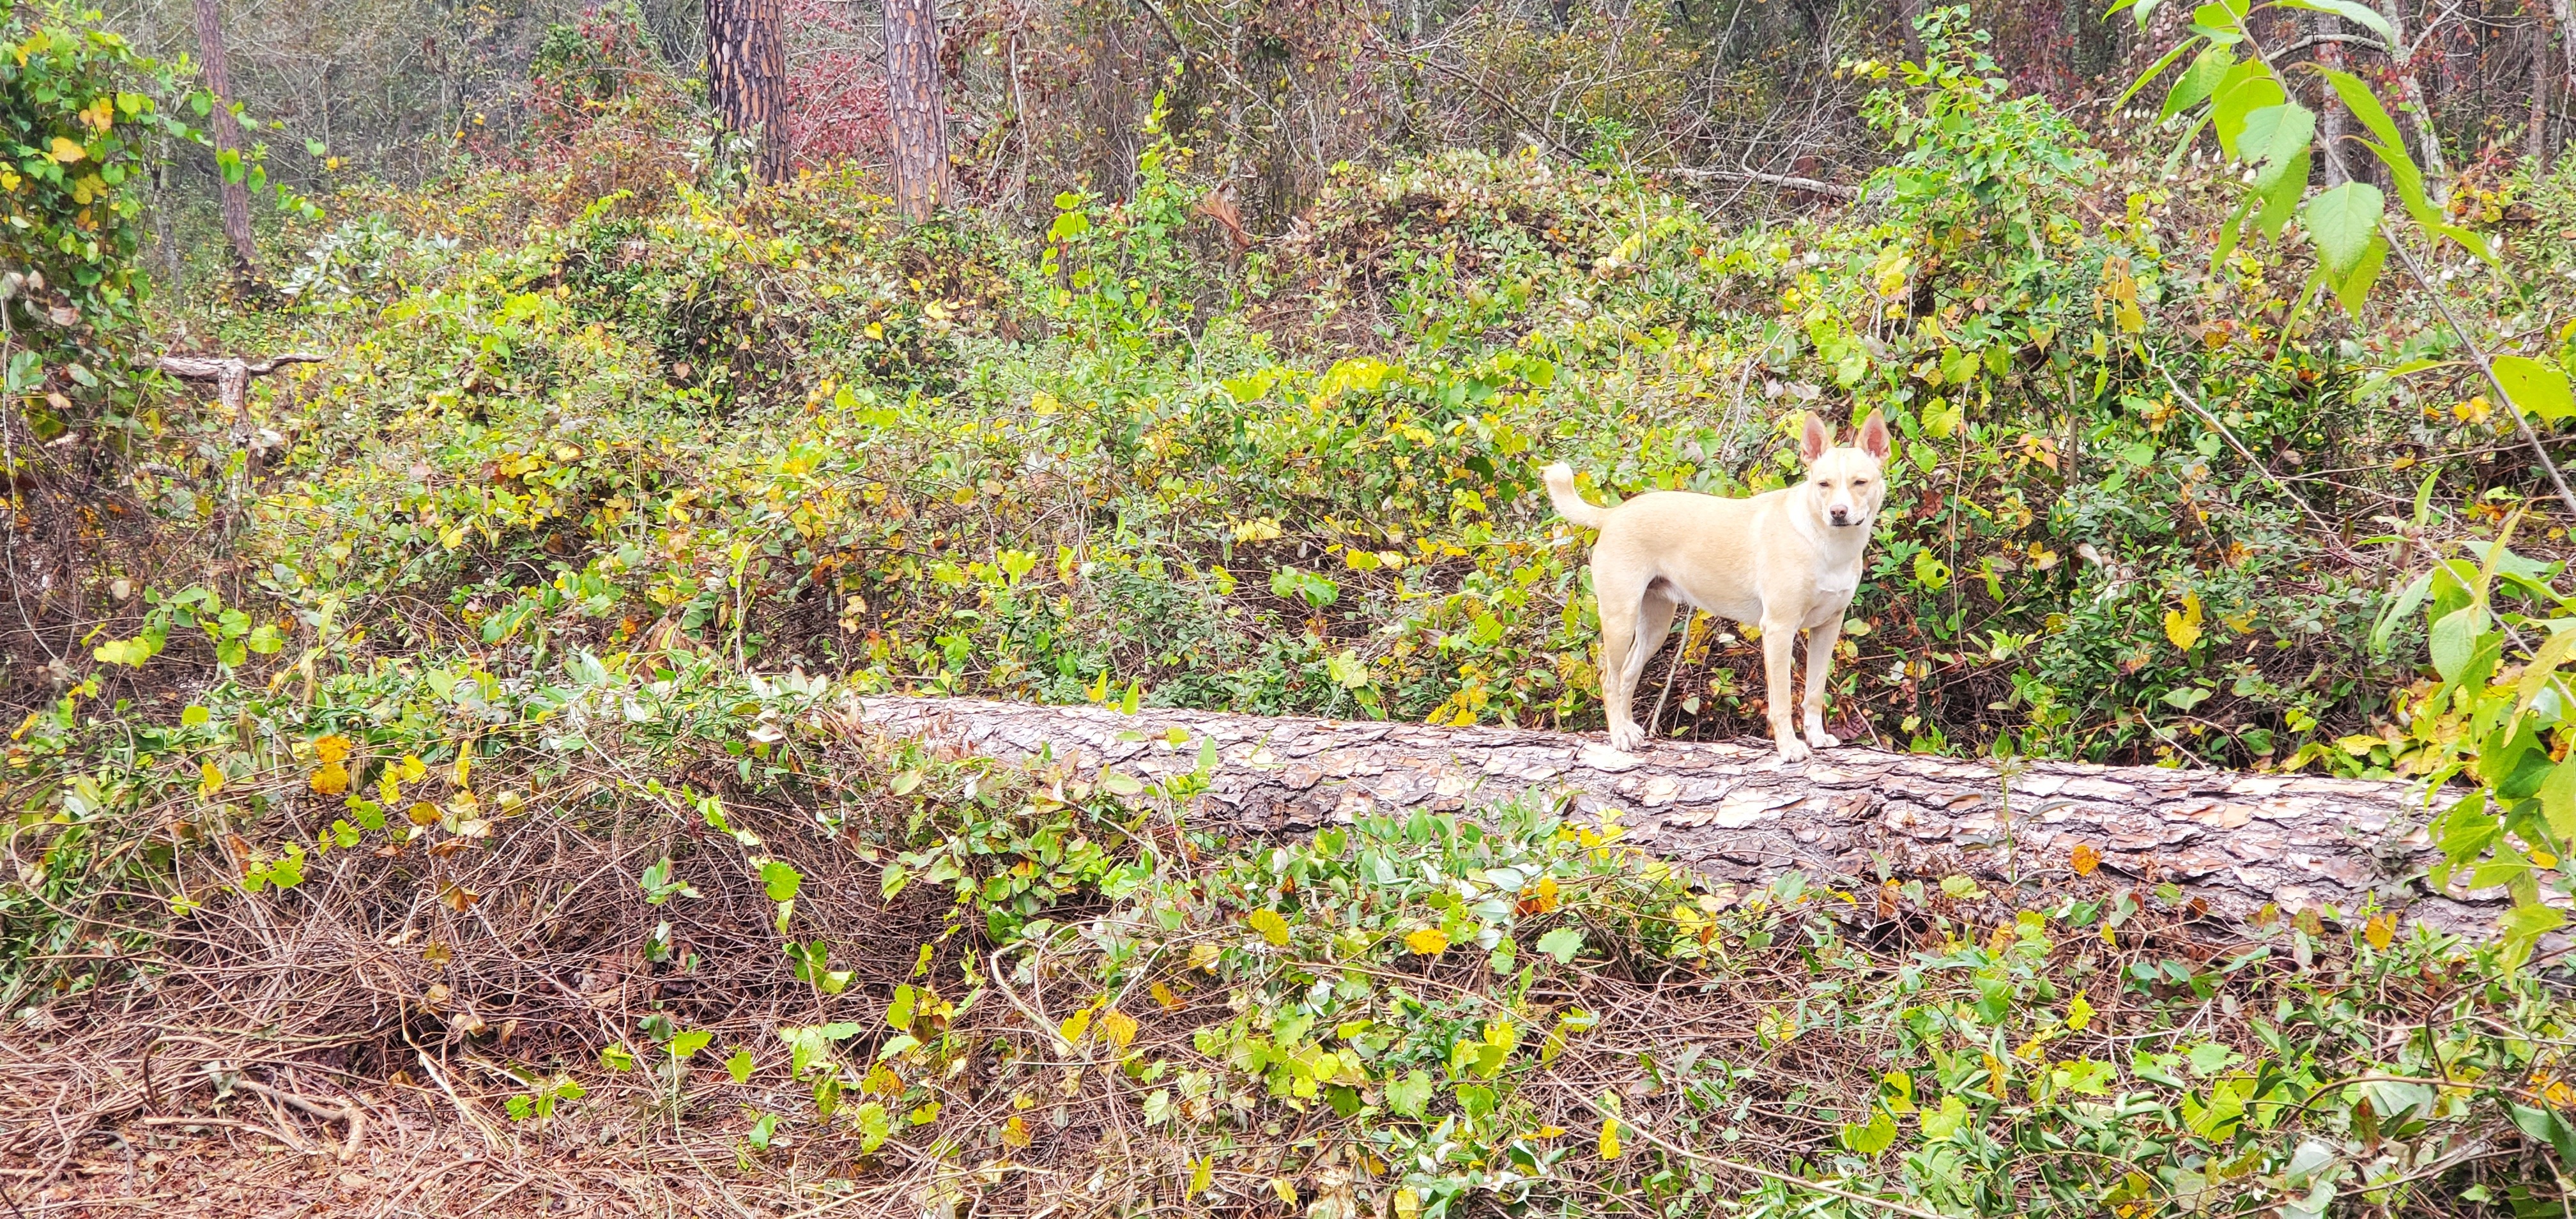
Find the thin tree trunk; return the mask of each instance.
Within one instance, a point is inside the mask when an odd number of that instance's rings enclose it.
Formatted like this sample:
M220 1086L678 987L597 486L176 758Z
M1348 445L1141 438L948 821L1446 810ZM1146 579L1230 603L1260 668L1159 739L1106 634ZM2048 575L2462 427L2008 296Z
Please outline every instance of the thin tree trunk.
M257 277L258 255L252 230L237 127L233 109L219 0L195 0L194 9L207 86L217 100L208 131L217 151L219 166L219 195L223 228L234 253L237 271L244 279Z
M1919 64L1924 59L1924 48L1920 34L1915 24L1922 11L1922 0L1895 0L1902 37L1908 59Z
M2536 8L2534 15L2530 92L2525 155L2532 161L2535 172L2546 171L2548 158L2547 138L2548 108L2552 76L2553 34L2548 12Z
M2380 0L2378 7L2394 32L2389 49L2399 94L2399 111L2405 116L2417 140L2416 157L2425 177L2428 196L2438 205L2446 200L2451 178L2431 109L2414 64L2415 58L2406 23L2405 0Z
M2316 133L2328 149L2339 149L2347 131L2347 113L2334 89L2321 84ZM2337 71L2346 71L2346 60L2341 42L2325 41L2317 45L2315 59L2321 67ZM2313 15L2314 32L2321 37L2339 34L2342 21L2332 13L2319 12ZM2325 160L2326 183L2329 187L2341 184L2345 179L2344 159L2340 156L2328 156Z
M2426 809L2419 788L2403 783L2037 762L2007 783L1990 764L1845 747L1801 766L1783 766L1770 746L1657 742L1633 754L1612 750L1595 735L1499 728L1457 728L1157 710L1126 716L1110 708L1033 706L967 699L880 697L860 700L840 724L853 737L909 738L1014 763L1046 755L1065 779L1095 779L1106 766L1148 783L1195 770L1202 741L1213 742L1217 763L1187 814L1197 829L1252 835L1307 831L1377 813L1464 812L1517 797L1562 800L1579 820L1618 823L1627 843L1678 861L1712 884L1761 884L1790 871L1845 884L1963 875L2030 900L2066 886L2080 856L2094 856L2109 880L2146 889L2171 882L2178 900L2224 920L2247 921L2324 904L2355 912L2371 898L2438 929L2488 935L2509 902L2503 891L2427 893L2421 877L2436 853L2415 837Z
M892 156L895 197L904 214L916 223L927 220L949 191L949 169L943 86L940 75L936 0L885 0L886 70L893 143Z
M710 96L728 129L757 140L752 168L760 181L774 184L785 180L789 166L784 55L777 0L707 0L706 11Z

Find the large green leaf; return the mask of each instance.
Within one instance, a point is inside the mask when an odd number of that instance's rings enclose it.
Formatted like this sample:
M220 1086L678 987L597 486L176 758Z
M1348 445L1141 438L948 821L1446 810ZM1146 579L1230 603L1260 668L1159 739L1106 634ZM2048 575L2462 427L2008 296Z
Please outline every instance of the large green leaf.
M2513 406L2525 412L2553 421L2576 414L2576 396L2571 396L2569 379L2563 370L2550 363L2524 356L2498 356L2492 361L2495 376Z
M2256 189L2264 202L2257 219L2258 226L2267 240L2277 240L2304 193L2310 174L2310 154L2307 147L2300 147L2287 163L2267 180L2258 174Z
M2175 62L2202 41L2198 36L2185 39L2167 52L2133 81L2114 103L2115 108L2123 106L2147 85L2160 76Z
M2248 160L2262 165L2254 185L2258 191L2264 191L2281 176L2291 158L2309 149L2315 129L2315 114L2295 101L2287 101L2279 105L2266 107L2248 114L2238 142L2241 153Z
M2233 83L2223 81L2213 104L2214 126L2223 151L2231 158L2244 157L2239 141L2250 116L2256 111L2284 103L2288 97L2278 82L2256 61L2246 61L2228 73ZM2250 72L2242 71L2249 67L2256 69Z
M2431 662L2446 683L2457 681L2476 651L2479 634L2486 624L2483 607L2471 605L2450 612L2433 623L2429 633L2429 649Z
M2359 261L2352 270L2338 279L2330 276L2328 282L2338 302L2349 315L2357 316L2369 289L2379 276L2390 248L2383 234L2374 232Z
M2350 274L2360 263L2376 231L2384 210L2384 199L2377 188L2355 180L2322 192L2308 203L2303 215L2323 266L2336 280Z
M2414 164L2404 151L2404 145L2392 120L2367 83L2349 73L2331 69L2319 69L2349 111L2391 152L2412 171ZM2390 152L2382 152L2383 160L2387 159Z
M2177 79L2168 91L2159 119L2166 119L2208 98L2237 61L2232 52L2225 47L2213 45L2203 50Z

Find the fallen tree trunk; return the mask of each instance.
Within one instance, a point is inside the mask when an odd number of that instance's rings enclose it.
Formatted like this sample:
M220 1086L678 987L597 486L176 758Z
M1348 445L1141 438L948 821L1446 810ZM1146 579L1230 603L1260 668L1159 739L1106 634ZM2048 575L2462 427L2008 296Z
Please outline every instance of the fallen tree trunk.
M2349 914L2372 899L2444 931L2489 933L2506 903L2502 892L2431 893L2422 876L2434 856L2420 827L2427 812L2420 788L2403 783L2034 761L2008 784L1990 763L1846 748L1786 767L1767 744L1655 743L1634 754L1612 750L1597 736L1493 727L1459 728L1164 710L1125 715L1113 709L894 696L862 699L849 724L861 733L921 740L1012 762L1046 752L1079 768L1111 767L1146 780L1192 770L1203 738L1217 742L1219 766L1192 811L1200 827L1255 835L1310 830L1375 812L1468 809L1525 794L1568 799L1575 815L1595 821L1615 817L1630 843L1687 866L1713 884L1762 884L1786 872L1877 881L1966 875L1989 888L2044 888L2075 875L2077 847L2098 851L2100 871L2151 888L2171 883L2192 907L2231 924L2327 906Z

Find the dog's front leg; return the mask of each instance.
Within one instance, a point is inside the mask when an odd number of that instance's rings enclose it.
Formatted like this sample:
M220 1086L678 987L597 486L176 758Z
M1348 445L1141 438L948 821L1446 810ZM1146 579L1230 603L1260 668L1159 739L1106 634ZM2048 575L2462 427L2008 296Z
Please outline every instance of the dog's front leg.
M1811 756L1809 747L1798 740L1794 730L1794 691L1792 685L1793 651L1799 628L1794 620L1762 623L1767 692L1767 714L1775 742L1784 761L1799 762Z
M1843 741L1824 730L1822 715L1830 688L1830 673L1842 618L1839 610L1824 624L1807 630L1807 658L1804 695L1802 702L1805 735L1809 745L1815 750L1836 749Z

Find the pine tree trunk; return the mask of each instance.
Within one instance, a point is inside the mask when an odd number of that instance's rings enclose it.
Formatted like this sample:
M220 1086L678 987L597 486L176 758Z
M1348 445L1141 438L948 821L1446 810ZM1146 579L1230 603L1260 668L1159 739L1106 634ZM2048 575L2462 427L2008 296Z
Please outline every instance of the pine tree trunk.
M241 179L240 144L229 84L228 64L219 0L195 0L194 10L206 83L217 103L207 125L219 159L219 194L222 224L236 261L236 272L245 279L257 277L258 255L251 226L246 183ZM223 162L232 163L229 172L222 171Z
M896 200L906 216L916 223L927 220L949 191L949 169L943 86L940 77L936 0L885 0L886 70L893 141L892 162Z
M777 0L706 0L706 20L710 95L728 130L753 137L757 143L752 168L760 181L774 184L785 180L789 168L784 51Z
M1046 753L1067 778L1097 777L1104 765L1147 782L1195 769L1202 740L1214 741L1218 764L1188 813L1197 829L1255 835L1312 830L1373 813L1462 812L1521 796L1567 801L1573 816L1597 824L1615 818L1628 843L1681 863L1712 885L1759 885L1794 869L1818 883L1970 877L1986 887L2035 898L2073 882L2079 846L2099 855L2088 885L2109 883L2150 894L2170 882L2176 900L2224 922L2259 922L2267 906L2283 914L2326 905L2349 915L2373 899L2441 930L2488 935L2508 902L2502 891L2428 893L2422 876L2435 854L2421 836L2425 805L2415 786L2313 777L2037 762L2005 785L1992 764L1845 747L1800 766L1782 766L1768 744L1656 743L1632 755L1611 750L1598 735L1500 728L1457 728L1158 710L1127 716L1109 708L1036 706L967 699L880 697L861 700L841 726L853 738L921 739L958 752L1018 763Z

